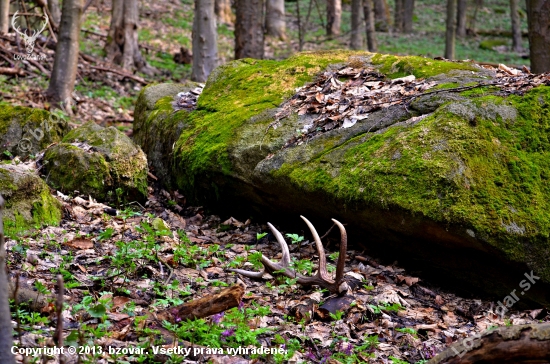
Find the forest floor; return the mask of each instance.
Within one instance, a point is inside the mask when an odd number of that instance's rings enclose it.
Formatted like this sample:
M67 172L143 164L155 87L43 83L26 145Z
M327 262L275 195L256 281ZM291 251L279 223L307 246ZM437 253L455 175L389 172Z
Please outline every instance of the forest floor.
M275 363L297 361L312 363L423 363L450 344L498 326L549 321L550 317L545 309L512 312L504 318L495 313L495 303L479 299L462 298L409 275L397 265L381 265L365 251L352 250L362 242L352 242L347 254L346 272L361 283L345 298L335 298L320 289L299 287L292 279L254 281L229 272L227 268L257 269L258 251L273 259L280 259L280 248L263 221L238 221L230 216L216 216L199 207L190 207L177 191L165 191L151 179L150 197L145 205L108 206L80 197L58 196L64 207L64 219L59 227L45 227L31 233L8 237L9 266L12 277L19 277L18 290L31 292L31 302L16 304L14 318L17 331L16 342L20 348L52 347L57 318L55 304L47 300L57 291L56 278L61 274L65 285L63 320L66 345L83 345L82 355L67 355L67 361L96 363L153 362ZM190 65L175 63L173 54L191 46L192 0L142 2L139 38L146 60L160 71L154 76L131 74L104 61L102 51L109 23L109 2L90 6L83 24L73 123L93 120L103 126L114 125L131 136L135 99L144 85L155 82L179 82L190 76ZM37 50L47 58L37 64L10 61L22 47L12 35L0 37L0 67L16 67L22 71L17 75L0 75L0 102L49 109L43 96L53 64L54 50L47 47L47 40L38 43ZM417 4L413 35L379 33L380 52L437 56L443 53L444 7L440 1L424 1ZM458 41L456 58L520 66L529 62L522 55L510 52L507 38L493 35L477 35ZM172 308L236 284L246 287L241 303L225 313L190 321L178 319ZM349 36L349 6L345 4L342 36L329 40L324 35L322 10L315 6L306 33L305 50L346 48ZM307 275L316 272L317 254L309 234L284 231L296 266ZM479 33L496 34L508 29L507 1L487 1L478 11L476 27ZM309 2L288 2L289 31L287 41L268 40L266 56L277 59L289 56L298 51L295 5L301 6L300 14L307 14ZM218 27L220 62L228 62L233 56L232 26L223 24ZM338 233L334 230L323 239L330 261L334 263ZM168 356L155 353L156 348L195 347L194 353ZM271 355L251 352L258 343L261 347L281 349L282 353ZM483 41L505 42L494 50L478 48ZM250 351L236 355L228 354L226 349L239 347ZM209 355L207 348L225 348L225 354ZM27 360L31 362L58 362L46 356ZM172 312L172 319L154 321L151 317L165 317ZM318 227L320 236L331 227ZM10 156L1 155L9 163Z

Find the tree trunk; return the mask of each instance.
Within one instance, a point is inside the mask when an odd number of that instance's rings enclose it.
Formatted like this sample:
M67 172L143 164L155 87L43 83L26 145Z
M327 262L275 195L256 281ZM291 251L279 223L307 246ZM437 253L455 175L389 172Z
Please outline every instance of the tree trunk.
M214 4L215 0L195 0L195 7L192 38L193 54L192 76L191 77L193 81L201 82L205 82L211 71L216 67L217 61L217 41L216 20L214 8Z
M327 27L326 31L328 37L336 36L340 34L341 22L342 8L341 4L341 0L327 0Z
M350 45L351 49L357 50L362 49L363 45L362 32L361 28L362 22L362 16L363 12L362 5L363 0L352 0L351 5L351 38Z
M47 92L47 97L55 104L63 103L67 112L71 114L71 93L73 92L77 71L79 48L79 38L83 5L83 0L64 0L63 3L58 37L53 68L50 83Z
M413 27L414 2L414 0L405 0L404 2L403 19L403 32L409 34L407 33L412 33Z
M215 0L215 11L217 18L217 24L223 24L232 25L234 21L234 16L231 9L231 0Z
M6 273L6 253L3 229L2 212L4 204L4 200L0 194L0 358L2 358L2 363L11 364L15 364L15 358L11 352L11 348L13 347L13 331L11 321L11 317L9 305L9 292L8 279Z
M390 14L388 5L386 0L374 0L375 21L375 25L376 31L385 32L389 31L390 18Z
M251 58L262 59L264 54L263 10L263 0L235 0L236 11L235 34L235 59L246 58Z
M445 58L453 60L455 57L455 44L456 16L455 12L456 8L456 0L447 0L447 8L446 31Z
M364 13L366 28L367 43L367 47L370 52L377 52L377 44L375 32L375 26L373 0L363 0L364 9Z
M466 26L467 4L467 0L457 0L457 25L456 34L457 36L462 38L466 36Z
M399 33L402 32L403 28L404 10L404 1L406 0L395 0L395 4L394 23L394 31Z
M9 0L0 0L0 34L7 34L9 30Z
M48 0L47 3L51 16L51 20L54 24L57 28L60 22L61 14L59 3L59 0Z
M112 16L105 49L108 61L121 65L123 69L131 71L138 70L142 71L147 68L147 64L143 58L139 49L138 42L137 24L139 19L138 0L112 0Z
M285 5L284 0L267 0L266 11L266 35L270 36L275 37L281 40L286 40Z
M528 29L530 50L531 72L536 73L550 72L550 1L544 0L526 0L527 6Z
M512 29L512 50L515 52L522 52L522 41L521 26L519 14L518 9L518 0L510 0L511 19Z

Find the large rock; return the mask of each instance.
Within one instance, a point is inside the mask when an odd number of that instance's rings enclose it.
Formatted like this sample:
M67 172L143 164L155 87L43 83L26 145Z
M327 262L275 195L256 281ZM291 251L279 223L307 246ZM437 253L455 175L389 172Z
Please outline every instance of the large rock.
M15 106L0 103L0 145L2 149L0 152L8 152L15 156L19 156L24 158L30 155L35 155L49 145L55 142L59 142L70 130L67 121L55 114L41 109L33 109L25 107Z
M550 87L538 87L521 96L502 96L490 88L477 88L462 93L442 91L418 96L413 101L374 112L350 128L331 130L297 146L282 148L312 117L294 113L282 120L279 128L270 128L282 101L331 64L363 62L377 67L391 79L411 74L439 83L439 89L490 80L495 75L472 64L437 61L416 57L400 57L344 52L304 53L281 62L249 60L235 61L219 68L211 75L195 110L174 112L169 102L174 96L174 91L157 95L145 105L142 96L136 108L136 123L160 129L176 124L184 127L176 144L161 147L173 153L156 162L172 172L169 182L192 200L232 210L242 207L276 213L278 223L285 217L301 214L327 220L332 217L347 223L352 234L370 253L397 260L421 274L436 273L432 278L444 283L460 284L468 291L478 287L499 301L525 279L524 273L532 271L542 279L521 297L521 303L534 301L549 304L550 262L550 184L550 142L547 135L550 105ZM138 130L137 138L146 153L160 148L164 140L143 138Z
M21 164L17 165L11 164L0 164L0 193L4 198L6 202L3 217L6 234L18 233L46 225L58 225L61 219L61 204L51 195L49 187L46 184L38 175L34 169L27 165Z
M42 162L44 174L49 185L66 193L72 193L76 190L83 194L89 195L99 200L119 202L136 200L143 201L147 196L147 160L142 150L138 147L123 133L114 127L104 128L92 122L89 122L73 130L63 138L62 142L49 147L45 152Z

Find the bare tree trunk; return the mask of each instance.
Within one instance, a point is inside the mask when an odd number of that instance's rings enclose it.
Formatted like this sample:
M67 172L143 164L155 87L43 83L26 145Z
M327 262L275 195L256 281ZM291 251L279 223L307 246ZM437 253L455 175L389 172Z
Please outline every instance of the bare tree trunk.
M47 3L51 16L51 20L54 24L54 25L58 26L61 18L61 13L59 4L59 0L48 0Z
M457 0L457 24L456 35L459 37L465 37L466 35L466 26L467 4L467 0Z
M108 60L116 64L120 64L122 68L131 71L137 70L144 71L148 68L146 63L140 52L138 44L138 39L137 26L139 18L138 4L138 0L112 0L112 17L106 45L105 48Z
M414 2L414 0L406 0L404 1L403 22L403 32L406 33L412 33L413 27Z
M522 41L521 26L519 14L518 9L518 0L510 0L511 19L512 29L512 48L514 52L522 52Z
M531 71L534 73L542 73L550 71L550 2L546 0L526 0L527 6L528 29L530 49Z
M395 4L394 23L394 31L399 33L402 32L403 28L404 8L404 0L395 0Z
M246 58L253 58L262 59L264 54L263 10L263 0L235 0L236 12L235 35L235 59Z
M370 52L377 52L377 44L375 32L375 26L373 0L363 0L364 12L365 21L366 25L367 47Z
M284 0L267 0L266 11L266 35L278 38L281 40L286 40L285 5Z
M455 14L456 6L456 0L447 0L447 8L446 31L445 58L450 59L455 59L455 48L456 12Z
M195 0L195 7L192 38L193 53L192 80L200 82L205 82L211 71L216 67L217 61L217 42L216 19L214 9L214 0Z
M234 22L234 16L231 9L231 0L215 0L215 11L217 18L218 24L223 24L232 25Z
M361 33L362 17L363 13L362 4L363 0L352 0L351 5L351 38L350 45L351 49L357 50L362 49L363 45L362 32Z
M8 279L6 273L6 254L3 228L2 213L4 201L0 194L0 358L2 358L2 363L11 364L15 364L15 358L11 352L11 348L13 347L13 331L11 321L11 317L9 305L9 290Z
M0 0L0 34L7 34L9 30L9 0Z
M390 14L388 5L386 0L374 0L375 18L375 25L376 31L385 32L389 31L390 18Z
M475 34L475 31L477 19L477 15L479 11L479 10L483 5L483 0L475 0L475 2L474 13L470 23L469 29Z
M74 88L77 70L79 49L79 38L83 5L83 0L63 0L62 12L53 68L50 83L47 92L47 97L55 104L64 103L67 112L71 114L71 94Z
M326 30L329 37L336 36L340 34L341 22L342 8L341 4L341 0L327 0L327 26Z

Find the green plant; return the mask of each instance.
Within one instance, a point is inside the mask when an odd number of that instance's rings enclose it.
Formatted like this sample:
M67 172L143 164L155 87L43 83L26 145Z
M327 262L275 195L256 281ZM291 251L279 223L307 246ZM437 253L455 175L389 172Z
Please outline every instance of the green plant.
M269 233L263 232L265 233L257 233L256 236L257 240L260 240L268 234Z
M332 319L336 321L341 320L345 312L338 310L333 314L334 313L329 313L329 315Z
M109 227L98 235L98 241L110 239L114 234L115 230L113 229L115 228Z
M395 329L397 331L402 333L409 334L416 338L417 336L417 331L415 329L411 328L406 328L407 327L403 328L399 328Z
M389 359L391 359L393 364L409 364L409 363L403 360L396 358L392 356L390 356Z
M302 242L304 239L304 237L297 234L288 234L287 232L286 237L287 237L291 239L291 243L294 244Z

